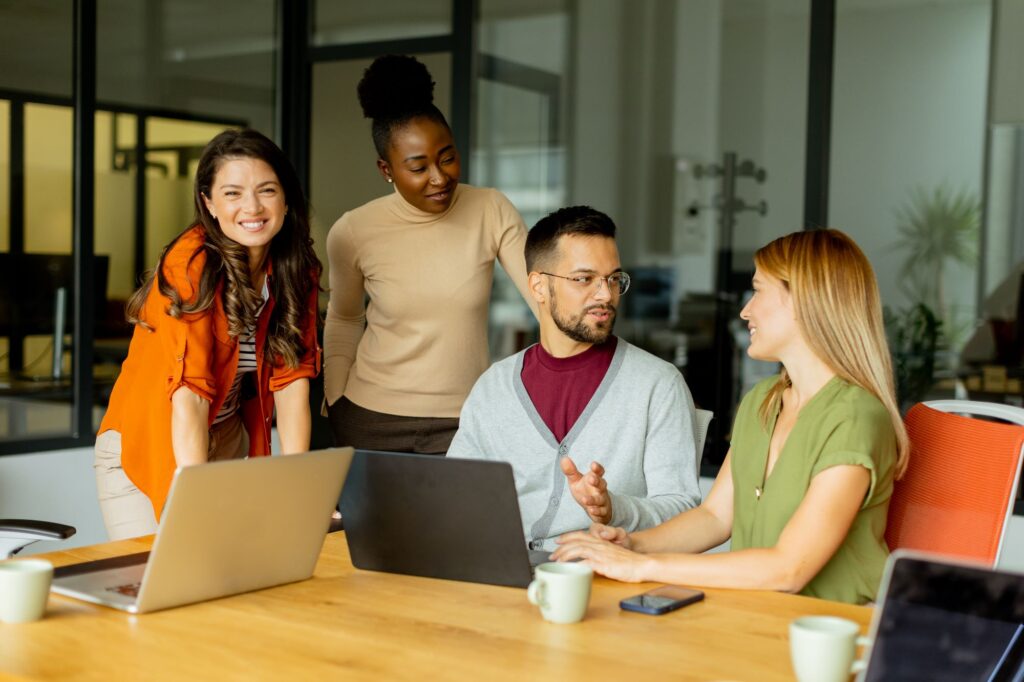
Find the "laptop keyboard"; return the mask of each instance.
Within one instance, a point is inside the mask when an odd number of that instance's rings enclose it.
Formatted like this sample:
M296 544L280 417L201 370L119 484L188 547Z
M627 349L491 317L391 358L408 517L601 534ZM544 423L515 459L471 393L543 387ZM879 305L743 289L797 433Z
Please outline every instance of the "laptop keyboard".
M127 584L106 588L108 591L130 597L137 598L139 590L141 586L141 582L137 583Z

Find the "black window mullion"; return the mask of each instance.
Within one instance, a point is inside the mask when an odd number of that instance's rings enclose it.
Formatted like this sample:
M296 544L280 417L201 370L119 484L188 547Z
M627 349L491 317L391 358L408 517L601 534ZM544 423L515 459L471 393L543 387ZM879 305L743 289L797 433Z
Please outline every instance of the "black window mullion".
M10 99L9 135L9 251L13 253L24 253L25 168L25 102L19 99Z
M75 0L74 16L73 87L73 253L75 278L73 336L73 438L83 445L92 441L93 433L92 407L93 403L93 345L95 310L93 286L94 279L95 133L96 91L96 39L97 13L96 0Z
M10 99L9 132L9 178L8 182L9 210L9 251L13 254L24 253L25 231L24 224L25 212L25 103L22 99ZM20 371L24 366L24 340L22 336L12 333L8 340L8 367L11 372Z
M295 168L301 185L308 191L310 147L311 97L311 67L309 51L309 44L312 31L312 14L310 0L279 0L276 30L277 51L276 74L276 134L277 140Z
M461 150L461 175L468 178L470 174L472 132L473 122L474 63L476 43L475 37L476 33L478 0L453 0L452 9L452 44L451 77L452 81L451 124L457 149Z
M133 265L134 279L136 283L140 283L142 276L148 266L146 262L146 217L147 207L146 184L146 142L148 122L148 117L142 113L136 117L135 166L136 175L134 179L135 206L134 217L134 229L135 237L134 244Z
M833 74L836 0L811 0L805 159L804 229L824 227L828 225L828 210Z

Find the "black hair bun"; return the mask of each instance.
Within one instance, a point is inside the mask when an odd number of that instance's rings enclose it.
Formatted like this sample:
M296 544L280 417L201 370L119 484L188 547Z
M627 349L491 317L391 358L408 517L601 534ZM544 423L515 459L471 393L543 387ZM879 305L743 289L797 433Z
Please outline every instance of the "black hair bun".
M378 58L367 68L357 87L358 98L365 117L375 120L388 120L398 118L427 109L433 103L433 92L435 83L425 65L413 57L402 55L387 55Z

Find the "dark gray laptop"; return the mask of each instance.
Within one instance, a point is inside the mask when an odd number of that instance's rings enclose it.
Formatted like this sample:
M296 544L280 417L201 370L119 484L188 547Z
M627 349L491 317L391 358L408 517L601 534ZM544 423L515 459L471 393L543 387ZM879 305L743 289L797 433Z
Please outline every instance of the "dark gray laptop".
M532 564L547 560L547 553L528 551L523 531L512 467L508 463L423 455L357 450L339 502L352 562L356 568L436 578L519 587L526 587L532 579Z
M880 591L881 601L875 612L871 633L872 644L866 672L858 679L870 682L896 680L903 682L1024 682L1024 575L955 561L921 553L896 552L890 558Z
M216 462L177 469L151 551L56 568L52 588L57 593L135 613L144 613L310 578L322 548L334 504L352 460L353 448L339 448L300 454Z

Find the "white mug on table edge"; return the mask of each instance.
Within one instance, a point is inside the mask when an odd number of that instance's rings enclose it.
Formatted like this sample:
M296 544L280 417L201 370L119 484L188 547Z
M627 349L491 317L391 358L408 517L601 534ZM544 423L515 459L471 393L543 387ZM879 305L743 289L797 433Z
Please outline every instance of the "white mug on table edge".
M527 595L530 602L538 606L544 619L554 623L574 623L582 620L588 607L593 577L592 569L582 564L550 562L536 566L534 579L528 587Z
M799 682L847 682L852 675L863 671L866 665L865 660L856 660L857 646L866 646L870 644L869 638L860 635L860 626L853 621L835 616L804 616L791 622L789 628L791 658L794 671Z
M47 561L40 559L13 559L0 562L0 622L13 623L22 623L36 620L42 617L45 612L53 573L53 566Z

